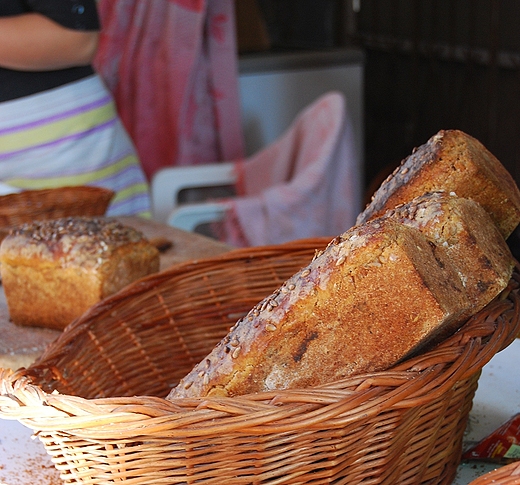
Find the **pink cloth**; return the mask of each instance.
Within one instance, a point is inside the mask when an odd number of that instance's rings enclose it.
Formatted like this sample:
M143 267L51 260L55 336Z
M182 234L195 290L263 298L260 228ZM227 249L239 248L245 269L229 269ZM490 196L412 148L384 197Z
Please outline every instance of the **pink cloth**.
M237 54L233 0L100 0L98 5L102 26L100 44L94 65L114 95L120 116L135 144L148 179L161 167L176 165L191 165L240 158L245 153L240 113L237 66Z
M237 189L240 197L230 200L231 208L226 214L222 228L222 239L235 246L254 246L280 243L301 238L326 236L335 237L354 225L361 203L360 147L356 146L345 98L340 92L329 92L319 98L300 113L285 133L275 142L246 160L235 162L238 175Z

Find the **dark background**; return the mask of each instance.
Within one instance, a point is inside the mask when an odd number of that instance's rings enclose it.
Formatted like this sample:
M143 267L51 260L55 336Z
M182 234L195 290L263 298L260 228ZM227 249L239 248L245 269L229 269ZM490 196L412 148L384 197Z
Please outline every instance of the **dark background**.
M384 178L416 147L424 143L441 129L460 129L480 140L505 166L520 185L520 2L511 0L236 0L240 47L241 33L245 32L251 45L242 44L246 50L292 51L302 49L331 49L350 46L362 49L365 55L364 116L364 185L366 201ZM519 229L508 239L516 257L520 259L520 233ZM240 30L242 20L247 18L248 28ZM251 28L252 18L257 20L255 28Z
M268 34L268 48L277 51L352 46L361 48L366 55L365 76L365 182L367 189L393 168L417 146L441 129L460 129L477 138L503 162L518 183L520 179L520 168L517 161L520 148L520 2L515 0L255 0ZM238 0L241 9L245 9L250 0Z

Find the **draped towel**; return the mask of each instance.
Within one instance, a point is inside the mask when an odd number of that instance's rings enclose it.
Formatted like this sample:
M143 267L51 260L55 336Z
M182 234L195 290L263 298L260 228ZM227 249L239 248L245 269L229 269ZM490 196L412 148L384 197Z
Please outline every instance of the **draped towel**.
M149 180L160 167L175 165L191 165L243 157L244 145L240 115L234 5L232 0L100 0L98 5L102 28L99 47L94 65L114 95L119 114L136 146L144 170Z
M324 94L301 112L286 131L277 140L249 158L234 162L238 177L237 188L238 197L226 201L229 206L223 221L214 228L221 239L235 246L253 246L275 244L301 238L320 236L334 237L349 229L354 223L361 207L361 178L360 147L356 146L347 101L342 93L333 91Z

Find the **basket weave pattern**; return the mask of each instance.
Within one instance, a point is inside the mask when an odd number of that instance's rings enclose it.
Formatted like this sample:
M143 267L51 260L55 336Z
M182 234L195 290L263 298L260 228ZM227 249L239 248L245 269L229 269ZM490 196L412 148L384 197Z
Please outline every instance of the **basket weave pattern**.
M13 372L4 370L0 376L0 417L18 420L35 430L67 483L104 484L127 480L131 484L447 484L453 481L461 455L463 434L482 367L500 350L511 343L520 329L519 283L517 273L502 296L465 324L462 330L435 348L388 371L357 376L316 388L282 391L232 398L179 399L173 402L164 399L171 387L208 353L242 315L310 261L315 249L323 248L328 240L319 239L295 242L273 247L240 249L218 257L176 265L163 272L138 281L99 304L70 325L39 360L29 368Z
M100 216L104 215L109 204L114 195L113 191L104 188L89 186L72 186L49 189L27 190L17 193L0 196L0 227L8 227L30 222L37 219L54 219L71 216Z

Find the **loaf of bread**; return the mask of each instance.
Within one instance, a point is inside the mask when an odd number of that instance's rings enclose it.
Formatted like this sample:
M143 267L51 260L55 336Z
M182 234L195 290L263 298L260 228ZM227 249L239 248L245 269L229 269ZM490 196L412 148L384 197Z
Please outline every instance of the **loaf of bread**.
M511 175L494 155L476 139L459 130L441 130L402 161L400 165L380 186L365 209L357 218L357 224L382 215L388 210L425 193L440 190L454 193L458 196L475 200L486 210L499 228L506 240L520 222L520 191Z
M159 270L159 252L141 233L114 220L103 218L68 217L60 219L36 222L19 226L4 238L0 246L0 270L11 320L17 324L62 329L91 306L137 279Z
M386 212L382 217L392 219L420 230L431 243L435 253L442 253L441 259L450 261L457 272L459 278L466 291L471 304L464 316L468 317L480 310L499 294L507 285L511 277L514 265L514 260L509 247L488 213L474 200L462 198L446 192L433 192L425 194Z
M334 240L304 268L237 322L226 337L169 393L168 398L215 396L232 396L278 389L315 386L364 372L384 370L452 333L468 318L489 303L508 285L515 261L500 231L488 213L475 201L440 191L425 194L386 212L383 216L356 226Z
M362 372L382 370L408 356L438 334L456 329L472 303L457 271L441 252L436 253L430 241L417 229L387 218L371 221L353 228L336 238L303 269L286 281L284 285L257 305L231 329L228 335L168 394L168 398L212 396L233 396L272 390L314 386L330 382Z

